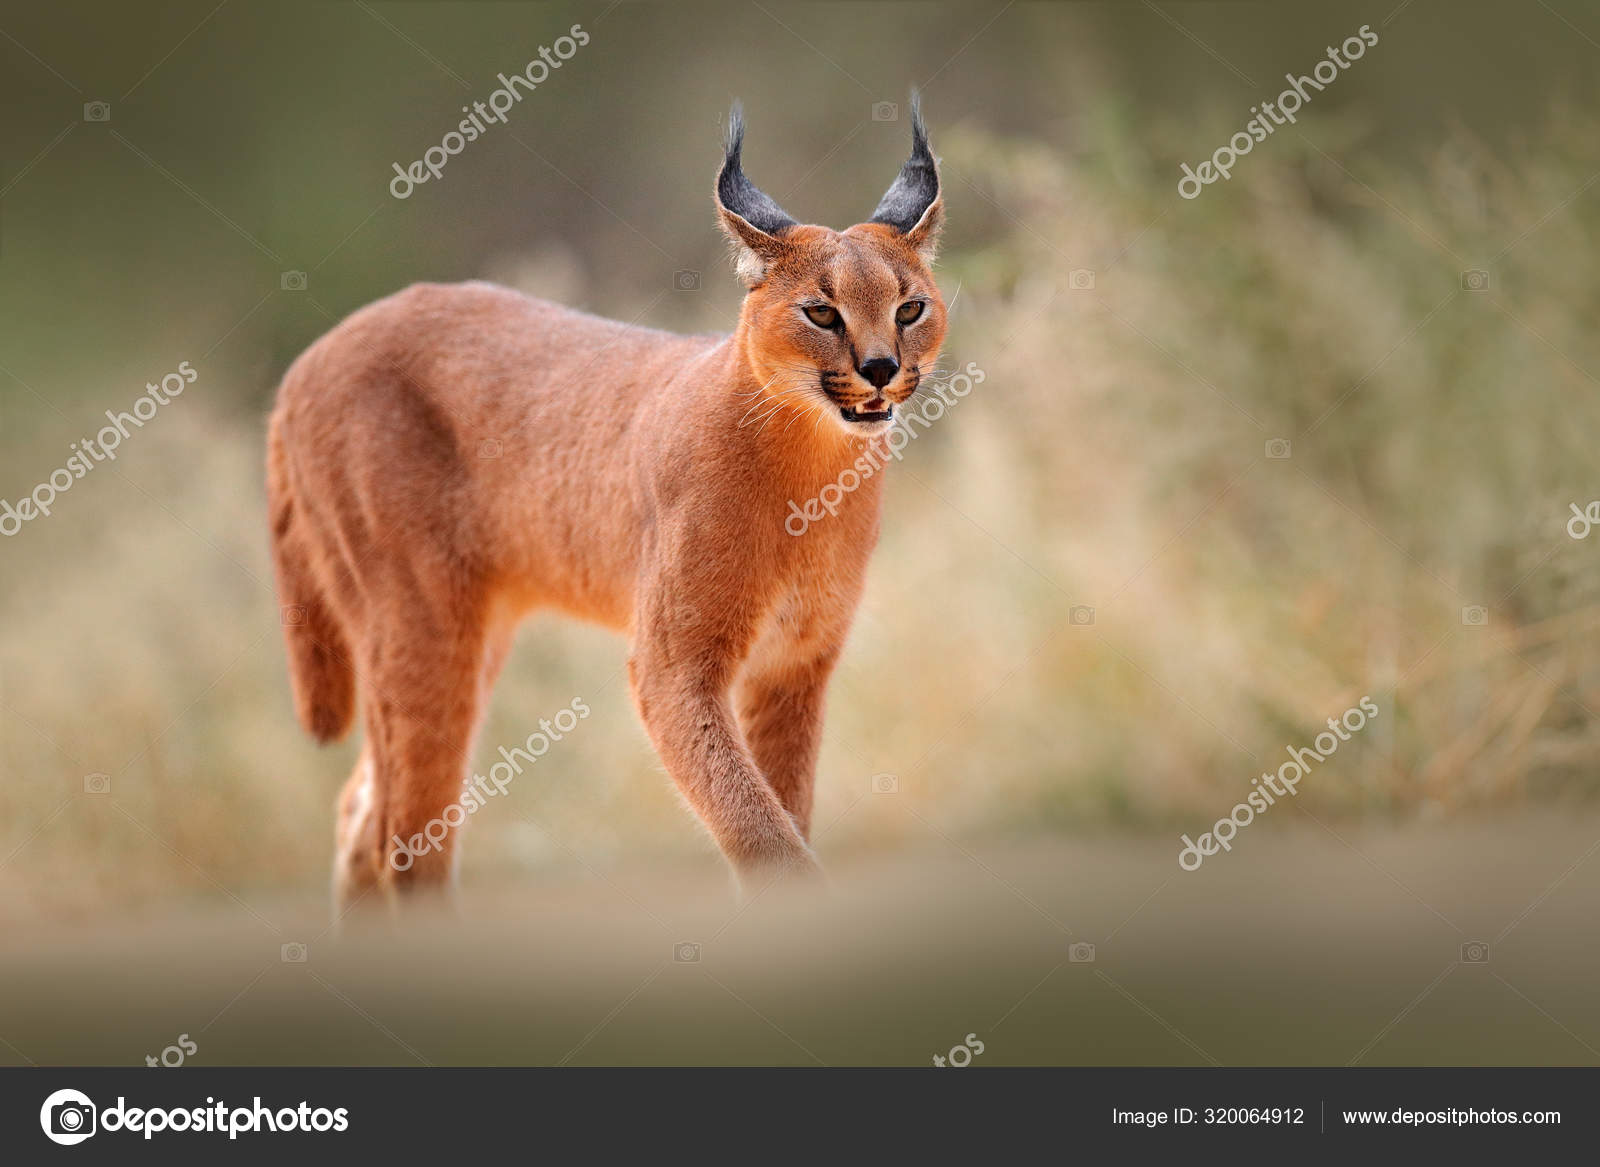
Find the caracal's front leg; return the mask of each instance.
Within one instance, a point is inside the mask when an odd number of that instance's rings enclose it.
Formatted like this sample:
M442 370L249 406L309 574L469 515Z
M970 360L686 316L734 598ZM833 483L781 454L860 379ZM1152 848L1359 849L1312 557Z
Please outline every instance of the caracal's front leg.
M834 649L823 658L805 663L788 662L748 673L741 680L737 690L737 706L744 737L760 770L804 837L809 841L817 763L821 740L826 686L838 651Z
M790 813L761 772L736 725L728 693L734 664L733 633L724 620L692 618L672 592L663 587L641 596L629 671L634 698L649 735L672 779L705 824L743 883L762 880L768 872L818 872L816 860Z

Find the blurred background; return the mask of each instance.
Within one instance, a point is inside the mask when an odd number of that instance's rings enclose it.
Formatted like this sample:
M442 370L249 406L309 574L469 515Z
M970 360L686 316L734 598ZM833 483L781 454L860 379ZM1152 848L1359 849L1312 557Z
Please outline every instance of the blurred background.
M1568 0L1537 4L871 3L864 4L65 3L0 19L0 495L15 505L162 377L189 361L198 379L0 546L0 984L0 1060L132 1062L215 1016L209 1061L556 1061L595 1024L573 1061L917 1061L1005 1015L984 1062L1600 1061L1592 909L1600 903L1600 661L1595 551L1597 430L1600 8ZM686 331L730 330L740 302L709 199L730 100L745 101L748 173L798 219L842 227L868 216L907 152L914 84L942 162L949 226L938 274L953 316L944 364L985 376L890 469L884 532L855 632L831 691L815 841L840 882L828 900L735 908L716 852L678 801L633 715L618 639L553 618L529 623L506 670L475 758L479 772L578 695L594 714L470 826L462 862L467 917L409 974L392 937L332 945L324 907L335 797L359 743L316 749L292 717L263 513L263 420L295 354L353 309L415 281L486 278L621 320ZM1199 873L1180 871L1177 850L1364 696L1380 714ZM432 180L395 199L390 178L577 23L590 40ZM1363 25L1379 42L1195 199L1177 181ZM507 1009L574 1010L571 1035L489 1021L451 1045L466 968L505 988ZM349 967L306 979L281 949L324 937ZM689 963L710 998L687 1006L662 985ZM662 961L668 971L637 1001L627 993Z

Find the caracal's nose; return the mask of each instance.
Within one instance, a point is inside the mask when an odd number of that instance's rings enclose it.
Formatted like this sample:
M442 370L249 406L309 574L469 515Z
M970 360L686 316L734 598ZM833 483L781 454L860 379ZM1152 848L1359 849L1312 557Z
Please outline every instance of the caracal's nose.
M894 358L882 357L870 359L861 364L856 371L876 388L882 389L896 376L900 366Z

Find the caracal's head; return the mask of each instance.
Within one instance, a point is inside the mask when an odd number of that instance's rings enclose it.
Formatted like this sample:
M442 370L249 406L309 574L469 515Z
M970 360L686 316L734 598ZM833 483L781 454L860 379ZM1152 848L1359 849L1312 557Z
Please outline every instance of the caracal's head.
M946 331L946 308L930 270L944 213L937 165L929 146L916 95L911 100L912 152L869 220L841 232L796 222L745 176L741 164L743 124L738 104L733 108L716 194L721 225L733 244L736 271L749 290L741 314L746 354L765 396L788 400L802 411L825 415L848 434L865 438L885 431L893 421L894 409L914 393L937 359Z

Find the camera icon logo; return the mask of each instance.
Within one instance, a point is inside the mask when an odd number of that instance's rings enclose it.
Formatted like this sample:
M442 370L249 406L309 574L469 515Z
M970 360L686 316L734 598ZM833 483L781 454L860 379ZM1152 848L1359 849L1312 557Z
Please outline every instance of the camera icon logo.
M302 942L290 942L282 945L280 951L280 958L282 963L306 963L308 956L308 947Z
M1290 439L1277 438L1268 440L1265 444L1265 457L1274 460L1286 460L1292 457L1292 445Z
M1074 626L1092 626L1095 622L1095 610L1092 606L1082 605L1074 605L1069 610L1069 623Z
M486 460L498 459L503 454L503 445L500 439L482 439L478 446L478 458Z
M1089 269L1074 269L1069 274L1069 287L1073 290L1093 290L1096 286L1096 271Z
M897 103L886 101L880 101L872 104L871 109L871 120L881 122L891 122L899 120L899 107Z
M1488 612L1484 606L1478 605L1470 605L1462 608L1461 613L1461 622L1467 626L1483 626L1487 624Z
M1490 958L1490 945L1484 942L1468 942L1461 945L1460 956L1461 962L1465 964L1477 964L1488 963Z
M83 109L83 121L88 122L109 122L111 118L111 107L109 103L101 101L92 101L84 104Z
M680 270L673 273L673 289L679 291L699 291L702 285L701 273L693 270Z
M109 794L111 781L110 775L102 772L95 772L84 776L84 792L91 794Z
M287 627L303 626L306 622L306 608L302 605L285 605L280 610L280 623Z
M1093 963L1096 958L1096 948L1094 944L1086 942L1079 942L1071 944L1068 951L1069 963Z
M1474 269L1463 272L1461 276L1461 286L1463 290L1478 291L1487 290L1490 285L1490 275L1487 271Z
M307 290L308 283L307 273L303 271L288 271L281 274L280 281L281 290L291 292L302 292Z
M873 775L870 782L870 790L876 794L888 794L897 793L899 788L898 779L896 775L888 773L881 773Z
M680 942L674 945L673 954L674 961L678 963L698 963L701 959L701 944L692 942Z
M61 1145L76 1145L95 1134L97 1127L97 1111L94 1103L83 1093L70 1089L61 1089L50 1094L41 1106L40 1119L42 1130L51 1141Z

